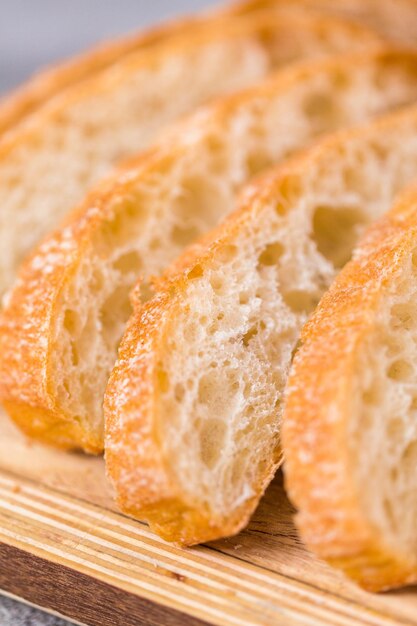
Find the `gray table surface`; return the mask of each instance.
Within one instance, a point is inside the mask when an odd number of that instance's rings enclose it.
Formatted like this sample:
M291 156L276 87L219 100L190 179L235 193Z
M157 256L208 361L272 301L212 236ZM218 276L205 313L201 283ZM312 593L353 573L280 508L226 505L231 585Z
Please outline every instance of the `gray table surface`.
M83 50L98 41L136 30L158 21L213 4L212 0L0 0L0 94L3 94L24 80L35 71L48 64L64 58ZM0 597L0 626L67 626L67 622L5 597Z

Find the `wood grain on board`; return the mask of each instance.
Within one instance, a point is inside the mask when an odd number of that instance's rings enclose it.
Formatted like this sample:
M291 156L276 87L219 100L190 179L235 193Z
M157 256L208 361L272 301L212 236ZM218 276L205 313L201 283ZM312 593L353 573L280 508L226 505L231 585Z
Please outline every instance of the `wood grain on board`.
M417 588L377 595L363 592L337 572L312 557L299 542L292 521L292 509L285 496L280 474L268 490L249 527L236 537L193 549L182 550L164 542L151 532L146 525L121 515L116 511L105 476L103 460L54 450L26 440L2 414L0 421L0 587L7 592L91 626L102 625L158 624L193 626L198 624L284 626L307 624L340 626L417 624Z

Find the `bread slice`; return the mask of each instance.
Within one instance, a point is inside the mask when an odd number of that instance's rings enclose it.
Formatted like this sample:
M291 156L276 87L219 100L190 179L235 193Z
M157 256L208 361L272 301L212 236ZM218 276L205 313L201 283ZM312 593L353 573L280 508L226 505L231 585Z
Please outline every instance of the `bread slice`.
M417 176L417 106L355 130L340 132L250 186L243 195L241 208L215 232L206 248L189 252L178 275L160 285L160 290L144 307L139 300L121 343L118 362L111 376L105 398L107 467L123 512L148 521L153 529L165 539L187 545L235 534L244 527L281 461L280 430L284 386L301 328L340 267L349 259L356 240L365 227L388 209L396 192ZM328 484L322 482L323 494Z
M128 294L139 274L143 276L142 294L146 298L150 276L161 272L189 243L219 222L234 206L236 193L252 175L327 130L364 119L376 113L417 99L416 53L386 50L316 62L286 71L257 87L213 105L173 130L165 142L92 193L76 213L54 234L41 245L23 268L0 322L0 396L8 411L28 434L67 447L80 447L97 453L103 447L103 421L102 402L108 377L116 359L118 344L131 310Z
M302 537L313 551L370 590L377 591L417 581L416 515L415 477L417 456L416 415L416 376L417 360L416 343L417 239L417 189L407 193L393 210L370 230L355 252L354 258L342 271L302 333L302 342L289 383L283 430L283 443L286 462L286 482L291 498L299 510L296 519Z
M10 95L0 101L0 134L4 133L33 113L52 98L66 89L74 86L125 59L126 55L154 47L179 36L185 36L191 32L218 20L224 20L225 16L235 16L258 13L267 10L284 11L293 10L311 11L317 14L334 14L368 24L394 41L415 43L417 28L417 9L415 0L345 0L335 3L331 0L295 0L291 3L286 0L252 0L223 7L218 7L213 11L207 11L201 14L167 22L149 30L98 46L69 60L47 69L36 75ZM220 21L214 26L219 27Z
M417 0L276 0L245 0L232 5L231 12L248 13L255 13L260 10L279 8L302 10L306 12L339 16L365 24L386 35L392 40L403 43L415 44L417 39Z
M56 226L69 209L81 200L89 187L109 172L114 164L146 147L168 122L188 112L214 96L246 86L262 77L272 69L300 58L326 55L351 48L364 49L375 43L375 36L362 28L324 18L292 16L276 17L276 13L263 13L254 17L225 19L215 25L193 29L191 33L128 56L125 60L57 97L22 124L6 134L0 144L0 296L11 283L20 261L52 226Z

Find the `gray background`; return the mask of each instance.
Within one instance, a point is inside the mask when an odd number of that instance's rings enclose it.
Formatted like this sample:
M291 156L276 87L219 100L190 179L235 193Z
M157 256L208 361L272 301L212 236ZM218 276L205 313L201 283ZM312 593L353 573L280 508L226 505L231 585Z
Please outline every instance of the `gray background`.
M47 64L81 51L97 41L133 31L158 21L213 4L215 0L0 0L0 93L4 93L9 89L18 84L34 72ZM0 626L66 626L66 622L42 613L10 599L0 597Z

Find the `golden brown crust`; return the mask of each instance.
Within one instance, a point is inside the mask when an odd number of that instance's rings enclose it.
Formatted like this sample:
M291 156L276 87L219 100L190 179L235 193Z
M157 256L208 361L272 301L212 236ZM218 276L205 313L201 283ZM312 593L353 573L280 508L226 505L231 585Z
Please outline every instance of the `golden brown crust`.
M158 365L162 358L171 326L175 324L178 306L183 308L187 286L195 271L202 275L223 249L239 240L239 232L249 224L248 232L259 222L259 217L265 206L279 199L284 212L293 195L299 193L303 184L303 174L311 163L329 153L334 156L333 146L339 147L351 138L361 138L366 134L362 128L338 133L262 176L244 190L238 209L207 237L205 250L198 246L186 250L176 263L178 274L174 275L169 271L159 283L159 293L143 307L134 299L135 311L127 326L127 330L120 349L118 362L111 376L105 398L106 446L107 469L116 491L119 507L130 515L148 521L153 529L166 539L185 545L189 545L237 533L245 526L280 463L281 451L277 449L256 490L255 496L230 516L216 519L209 515L203 515L198 502L188 502L179 485L174 484L169 459L163 457L162 446L158 441L158 418L156 407L159 386ZM369 135L376 136L408 120L411 127L417 123L417 108L371 123ZM142 470L148 463L148 457L143 458L147 445L151 446L149 453L153 466L150 472ZM353 518L347 521L347 532L357 532L357 520ZM165 512L167 500L174 503L167 518Z
M319 556L340 569L368 590L377 591L417 581L417 563L413 555L401 555L392 549L363 513L357 486L354 481L346 444L347 431L349 420L349 406L355 369L355 355L361 343L373 327L377 302L386 284L401 265L403 258L417 245L417 192L405 194L401 202L377 224L372 227L357 251L355 259L346 266L322 300L314 315L304 328L302 335L302 345L296 356L287 388L286 407L283 420L283 446L285 458L286 484L290 497L298 510L297 525L306 544Z
M272 7L307 11L322 14L335 15L355 20L367 25L395 41L412 44L416 42L417 24L417 4L416 0L297 0L244 0L230 5L230 10L241 14L254 12Z
M176 300L174 290L180 293L186 284L186 278L182 277L169 292L162 293L142 308L138 305L128 325L119 353L119 360L111 376L105 397L106 429L106 440L112 444L106 446L106 460L108 471L117 489L117 500L123 511L139 519L146 519L154 530L165 539L183 545L190 545L237 533L247 521L259 496L255 497L232 516L215 518L198 503L187 501L171 477L168 460L164 458L154 406L157 387L158 365L171 324L175 320Z
M174 277L167 278L159 293L144 306L135 300L135 310L129 321L119 352L119 358L109 380L104 403L106 431L106 465L108 473L116 489L117 501L123 512L139 519L145 519L154 531L166 540L175 542L180 545L188 546L236 534L245 527L281 461L280 449L264 471L263 481L255 487L254 495L226 516L221 514L215 515L199 502L188 498L172 476L170 459L165 456L160 438L163 434L163 428L159 426L156 406L159 390L159 365L163 358L171 328L175 323L190 278L190 274L197 265L204 270L223 247L235 242L239 227L239 219L230 219L212 233L212 241L203 253L197 248L185 253L181 272ZM249 205L240 209L244 219L248 219Z

